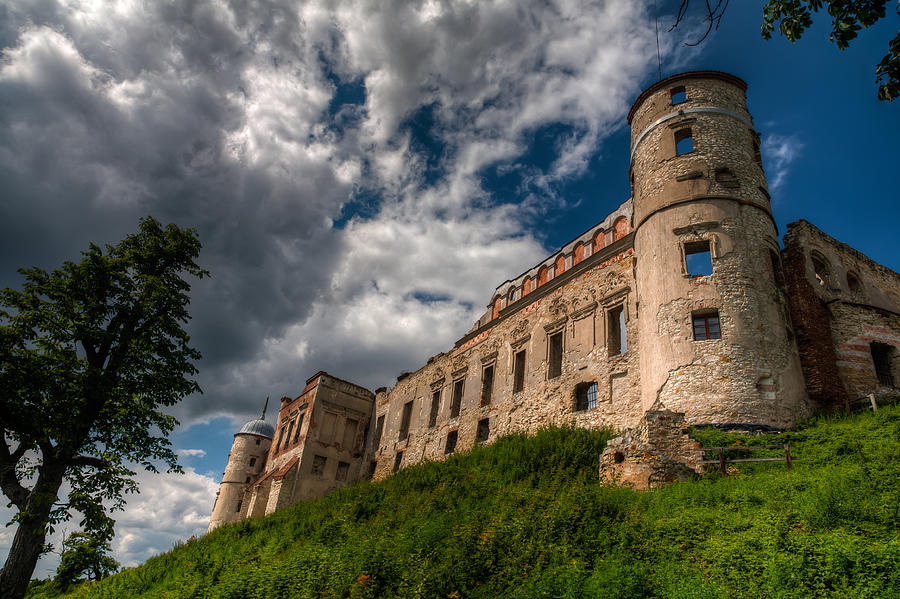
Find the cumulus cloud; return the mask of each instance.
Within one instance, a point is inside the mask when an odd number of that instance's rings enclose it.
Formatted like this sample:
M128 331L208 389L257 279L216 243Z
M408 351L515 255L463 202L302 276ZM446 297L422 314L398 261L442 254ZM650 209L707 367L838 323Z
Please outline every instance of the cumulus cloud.
M206 451L202 449L177 449L176 454L180 456L193 457L199 457L201 458L206 456Z
M762 140L762 153L770 189L774 192L779 192L786 182L790 171L790 166L801 154L805 145L795 136L784 136L776 134L769 134Z

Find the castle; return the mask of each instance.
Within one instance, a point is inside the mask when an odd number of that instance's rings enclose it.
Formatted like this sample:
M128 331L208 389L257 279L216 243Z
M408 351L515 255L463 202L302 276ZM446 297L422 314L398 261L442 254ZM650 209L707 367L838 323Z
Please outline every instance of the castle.
M622 428L635 426L649 410L681 412L688 423L785 428L817 411L835 410L868 393L893 393L900 382L900 276L803 221L789 224L781 250L761 160L759 138L746 105L746 82L723 72L703 71L680 74L657 82L640 94L627 116L631 131L631 198L602 220L540 263L495 288L486 312L450 350L430 358L418 371L400 375L394 388L371 391L323 372L313 375L297 398L282 398L274 428L262 418L247 423L237 432L208 528L267 513L362 479L382 478L402 467L453 453L515 431L533 431L546 424Z

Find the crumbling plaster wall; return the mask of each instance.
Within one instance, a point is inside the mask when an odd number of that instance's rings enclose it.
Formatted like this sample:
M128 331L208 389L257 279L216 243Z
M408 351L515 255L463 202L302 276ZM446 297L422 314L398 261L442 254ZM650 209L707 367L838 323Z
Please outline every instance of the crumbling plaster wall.
M402 467L426 459L443 458L449 433L455 430L458 437L456 451L467 450L475 444L478 421L489 418L490 438L518 431L534 431L543 426L569 424L586 427L623 427L636 423L641 415L638 399L638 383L633 270L633 254L630 238L610 247L610 255L598 253L592 266L548 293L533 292L534 301L446 354L439 354L420 370L401 378L393 389L376 395L376 417L385 416L382 436L372 454L376 462L375 479L391 474L397 452L403 451ZM627 352L611 357L606 339L609 313L621 306L625 312ZM548 336L563 331L562 374L548 380ZM597 408L576 411L574 389L578 383L597 382ZM526 350L524 390L513 394L515 353ZM494 365L494 382L490 405L481 405L483 371L486 365ZM450 408L455 380L465 380L459 416L451 419ZM399 438L404 404L414 402L408 437ZM428 427L434 391L440 390L440 403L435 426Z

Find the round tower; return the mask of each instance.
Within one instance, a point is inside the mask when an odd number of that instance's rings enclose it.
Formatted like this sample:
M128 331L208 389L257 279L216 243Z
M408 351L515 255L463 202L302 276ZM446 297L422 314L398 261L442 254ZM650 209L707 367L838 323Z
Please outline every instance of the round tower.
M274 427L266 422L265 415L268 401L267 397L261 417L247 422L236 433L213 509L208 529L210 531L223 524L240 520L246 511L243 501L245 492L252 481L256 480L264 468L265 460L274 435Z
M685 413L688 422L702 424L740 423L786 427L807 414L806 395L781 280L780 250L759 149L759 138L746 105L746 82L727 73L704 71L679 74L654 84L638 96L627 118L631 129L631 176L633 196L642 407L646 410L655 405Z

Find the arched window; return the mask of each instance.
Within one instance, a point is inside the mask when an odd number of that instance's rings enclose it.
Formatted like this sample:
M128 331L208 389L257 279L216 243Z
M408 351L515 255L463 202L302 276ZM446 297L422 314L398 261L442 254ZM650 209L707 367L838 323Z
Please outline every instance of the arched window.
M597 252L605 246L604 239L604 233L602 229L598 229L595 233L593 239L593 249L592 254Z
M517 294L518 288L516 287L511 287L509 291L507 296L508 300L508 305L513 303L514 302L518 299L518 292Z
M628 234L628 223L626 217L621 217L614 223L614 240L618 240L624 237Z
M542 286L547 282L548 278L548 270L546 266L541 266L538 273L538 286Z
M523 296L526 295L532 291L532 278L530 277L526 277L523 284Z
M830 281L830 266L827 259L822 255L814 252L811 256L815 279L819 286L826 287Z
M498 318L500 312L501 306L501 297L497 296L494 300L493 304L492 313L492 319Z
M584 257L584 245L581 243L577 243L574 249L573 256L573 266L576 265L582 261Z
M555 260L555 277L559 276L565 272L565 258L562 254Z
M853 293L861 293L863 290L862 284L860 280L856 274L851 271L848 271L846 277L849 290Z

